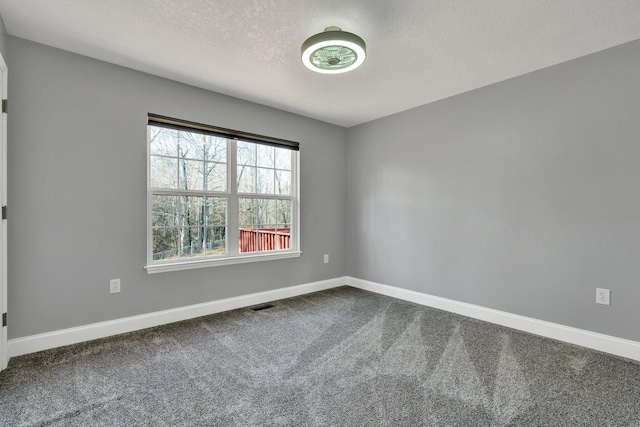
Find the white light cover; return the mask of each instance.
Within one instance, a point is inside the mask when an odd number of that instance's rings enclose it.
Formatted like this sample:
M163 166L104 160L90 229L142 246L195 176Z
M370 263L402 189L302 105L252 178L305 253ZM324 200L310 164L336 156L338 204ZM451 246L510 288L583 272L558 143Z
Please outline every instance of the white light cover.
M315 35L306 40L302 46L302 62L306 67L315 72L327 74L337 74L350 71L358 67L365 61L366 55L366 46L364 42L361 38L354 34L338 30L336 31L327 31ZM319 67L312 62L312 57L315 52L321 49L332 46L343 47L353 52L356 56L356 60L350 65L346 67L329 69Z

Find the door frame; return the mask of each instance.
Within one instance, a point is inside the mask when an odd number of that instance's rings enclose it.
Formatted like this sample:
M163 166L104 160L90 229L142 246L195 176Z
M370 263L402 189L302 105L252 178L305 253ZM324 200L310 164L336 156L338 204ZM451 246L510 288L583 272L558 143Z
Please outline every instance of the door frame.
M1 219L0 241L0 313L7 313L7 220ZM0 178L1 206L7 206L7 113L0 113L1 120L0 139ZM8 336L7 327L0 326L0 371L6 368L9 360L8 347ZM0 72L2 76L0 99L7 99L8 69L1 52L0 55Z

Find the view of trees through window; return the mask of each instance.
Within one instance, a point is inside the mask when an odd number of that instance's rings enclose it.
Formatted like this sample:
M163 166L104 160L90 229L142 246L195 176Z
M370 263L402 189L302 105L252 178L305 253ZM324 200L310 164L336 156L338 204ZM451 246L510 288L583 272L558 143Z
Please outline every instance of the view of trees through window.
M238 193L245 194L259 194L265 196L239 197L240 228L239 247L239 252L249 252L290 248L291 208L291 198L282 198L277 196L291 196L291 150L240 141L237 144L237 171ZM266 195L277 195L267 199Z
M286 249L291 249L291 237L293 204L292 177L292 151L285 148L237 140L174 128L149 125L149 171L152 259L156 261ZM235 172L228 166L234 162ZM231 212L238 212L233 217L229 216ZM229 239L236 240L232 245ZM231 183L233 174L236 179Z

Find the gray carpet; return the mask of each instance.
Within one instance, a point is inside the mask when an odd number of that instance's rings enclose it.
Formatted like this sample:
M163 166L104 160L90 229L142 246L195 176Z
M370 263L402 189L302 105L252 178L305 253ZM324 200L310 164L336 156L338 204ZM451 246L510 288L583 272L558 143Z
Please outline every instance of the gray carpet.
M345 287L272 303L274 307L259 311L242 309L124 335L13 358L7 370L0 374L0 426L15 426L436 426L640 426L640 365L635 362L359 290Z

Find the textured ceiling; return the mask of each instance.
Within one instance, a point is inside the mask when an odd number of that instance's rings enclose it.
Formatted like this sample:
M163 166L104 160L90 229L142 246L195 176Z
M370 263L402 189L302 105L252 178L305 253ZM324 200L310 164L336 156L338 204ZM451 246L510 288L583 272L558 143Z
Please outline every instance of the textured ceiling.
M572 59L640 38L640 0L323 0L54 0L0 0L0 11L9 34L193 85L347 127L352 126ZM361 68L347 74L323 75L308 71L300 61L300 46L305 39L331 25L339 26L366 39L368 58Z

